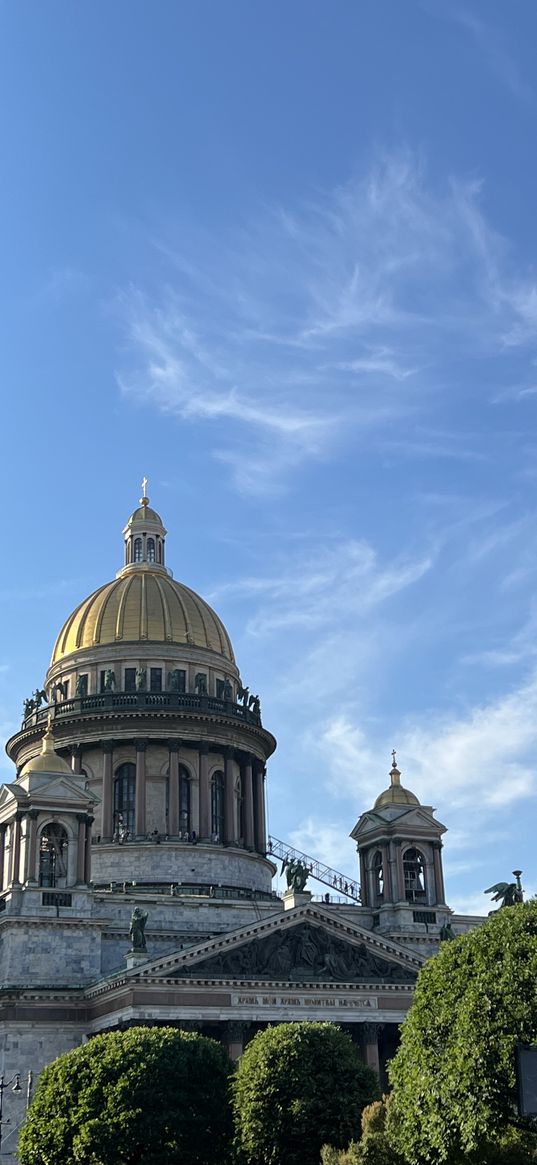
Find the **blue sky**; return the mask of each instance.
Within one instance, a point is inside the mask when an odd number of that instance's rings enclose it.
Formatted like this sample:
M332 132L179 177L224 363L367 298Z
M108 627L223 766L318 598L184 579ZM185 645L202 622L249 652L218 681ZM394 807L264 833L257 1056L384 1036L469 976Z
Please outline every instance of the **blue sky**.
M230 629L244 681L261 695L265 723L280 740L269 776L271 831L354 875L357 867L348 831L386 783L391 749L396 746L404 780L448 825L445 859L449 901L461 910L487 909L483 888L521 866L529 889L537 891L534 845L537 738L536 487L537 316L535 4L463 3L304 0L89 3L29 0L23 5L0 3L1 246L0 381L2 385L3 563L1 591L0 714L4 737L17 729L22 699L42 680L57 631L71 609L122 564L121 529L148 474L150 498L168 525L168 561L176 575L211 601Z

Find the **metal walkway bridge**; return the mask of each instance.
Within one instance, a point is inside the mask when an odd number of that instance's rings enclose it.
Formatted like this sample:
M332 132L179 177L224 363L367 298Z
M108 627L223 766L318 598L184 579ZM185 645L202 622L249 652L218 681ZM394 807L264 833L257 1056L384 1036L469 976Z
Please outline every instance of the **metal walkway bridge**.
M308 868L311 877L325 884L331 889L347 897L356 903L360 903L360 888L358 883L350 878L298 850L287 843L271 836L268 840L267 856L272 856L282 860L298 861Z

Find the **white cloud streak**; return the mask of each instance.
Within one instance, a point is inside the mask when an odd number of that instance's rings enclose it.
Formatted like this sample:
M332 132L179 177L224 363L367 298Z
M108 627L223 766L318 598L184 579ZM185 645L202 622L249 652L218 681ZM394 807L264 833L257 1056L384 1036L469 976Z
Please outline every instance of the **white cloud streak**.
M176 253L170 245L160 246L173 275L156 297L136 286L119 296L119 310L128 340L118 382L126 398L137 400L192 424L219 426L212 454L229 467L238 490L274 492L307 460L329 457L349 443L361 443L372 434L394 438L391 428L397 420L401 442L413 435L404 428L429 418L439 392L444 393L454 349L485 360L501 353L506 363L521 349L535 348L537 337L537 288L530 276L515 270L507 245L491 228L480 207L480 183L454 180L440 192L427 185L424 167L411 154L384 158L365 175L309 203L268 213L238 237L233 249L205 241L197 254ZM420 449L427 456L470 456L441 441ZM480 394L480 377L457 391Z
M220 588L209 597L216 603L224 596L234 599L244 596L257 601L257 611L246 621L249 634L260 636L292 628L313 631L339 624L343 610L349 623L367 613L400 591L419 581L431 569L432 557L427 554L415 559L394 558L388 565L381 565L373 548L363 541L349 540L327 544L319 543L298 557L287 561L280 574L246 577Z
M537 674L530 681L511 692L485 704L475 706L458 716L429 715L400 725L395 733L401 767L410 787L422 800L449 807L451 813L468 806L475 807L477 800L482 812L495 811L534 793L536 784L534 758L537 741ZM321 737L321 745L331 766L330 785L336 793L345 794L358 789L365 793L370 786L371 774L383 771L382 757L387 755L389 741L380 746L370 741L361 727L342 713L326 722Z

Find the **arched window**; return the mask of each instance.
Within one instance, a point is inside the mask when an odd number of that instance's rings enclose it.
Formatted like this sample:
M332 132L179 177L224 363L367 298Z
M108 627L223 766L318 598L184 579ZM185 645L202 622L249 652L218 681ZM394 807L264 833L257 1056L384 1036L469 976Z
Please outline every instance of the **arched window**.
M181 765L179 767L179 828L180 834L186 833L190 835L191 829L191 796L190 775L185 766Z
M158 562L161 563L162 561L162 547L160 538L158 538L157 541L157 552Z
M114 787L114 832L122 827L127 832L132 835L135 830L136 765L130 761L119 766L115 774Z
M376 851L373 858L372 868L373 872L374 898L374 905L381 905L384 899L384 878L382 854L381 851Z
M134 541L134 551L133 562L142 562L142 539L138 537Z
M405 894L407 901L423 900L426 896L424 866L424 859L420 852L414 848L408 848L403 855L403 865L405 889Z
M152 537L147 539L147 561L153 563L155 562L155 541Z
M224 774L221 770L217 770L212 776L211 785L211 836L214 841L223 841L224 833Z
M39 861L39 884L43 887L50 887L65 886L67 878L67 861L68 839L67 831L61 824L52 823L43 829L40 842Z

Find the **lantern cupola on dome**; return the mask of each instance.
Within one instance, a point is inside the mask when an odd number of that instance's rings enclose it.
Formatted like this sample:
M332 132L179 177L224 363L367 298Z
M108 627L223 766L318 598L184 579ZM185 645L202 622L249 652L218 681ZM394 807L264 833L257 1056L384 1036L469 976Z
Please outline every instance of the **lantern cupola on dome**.
M160 571L171 576L171 572L165 566L165 540L167 532L159 514L149 506L149 499L147 495L148 478L144 477L142 483L142 495L139 506L131 515L123 531L125 550L124 566L117 577L145 565L150 567L152 571Z

